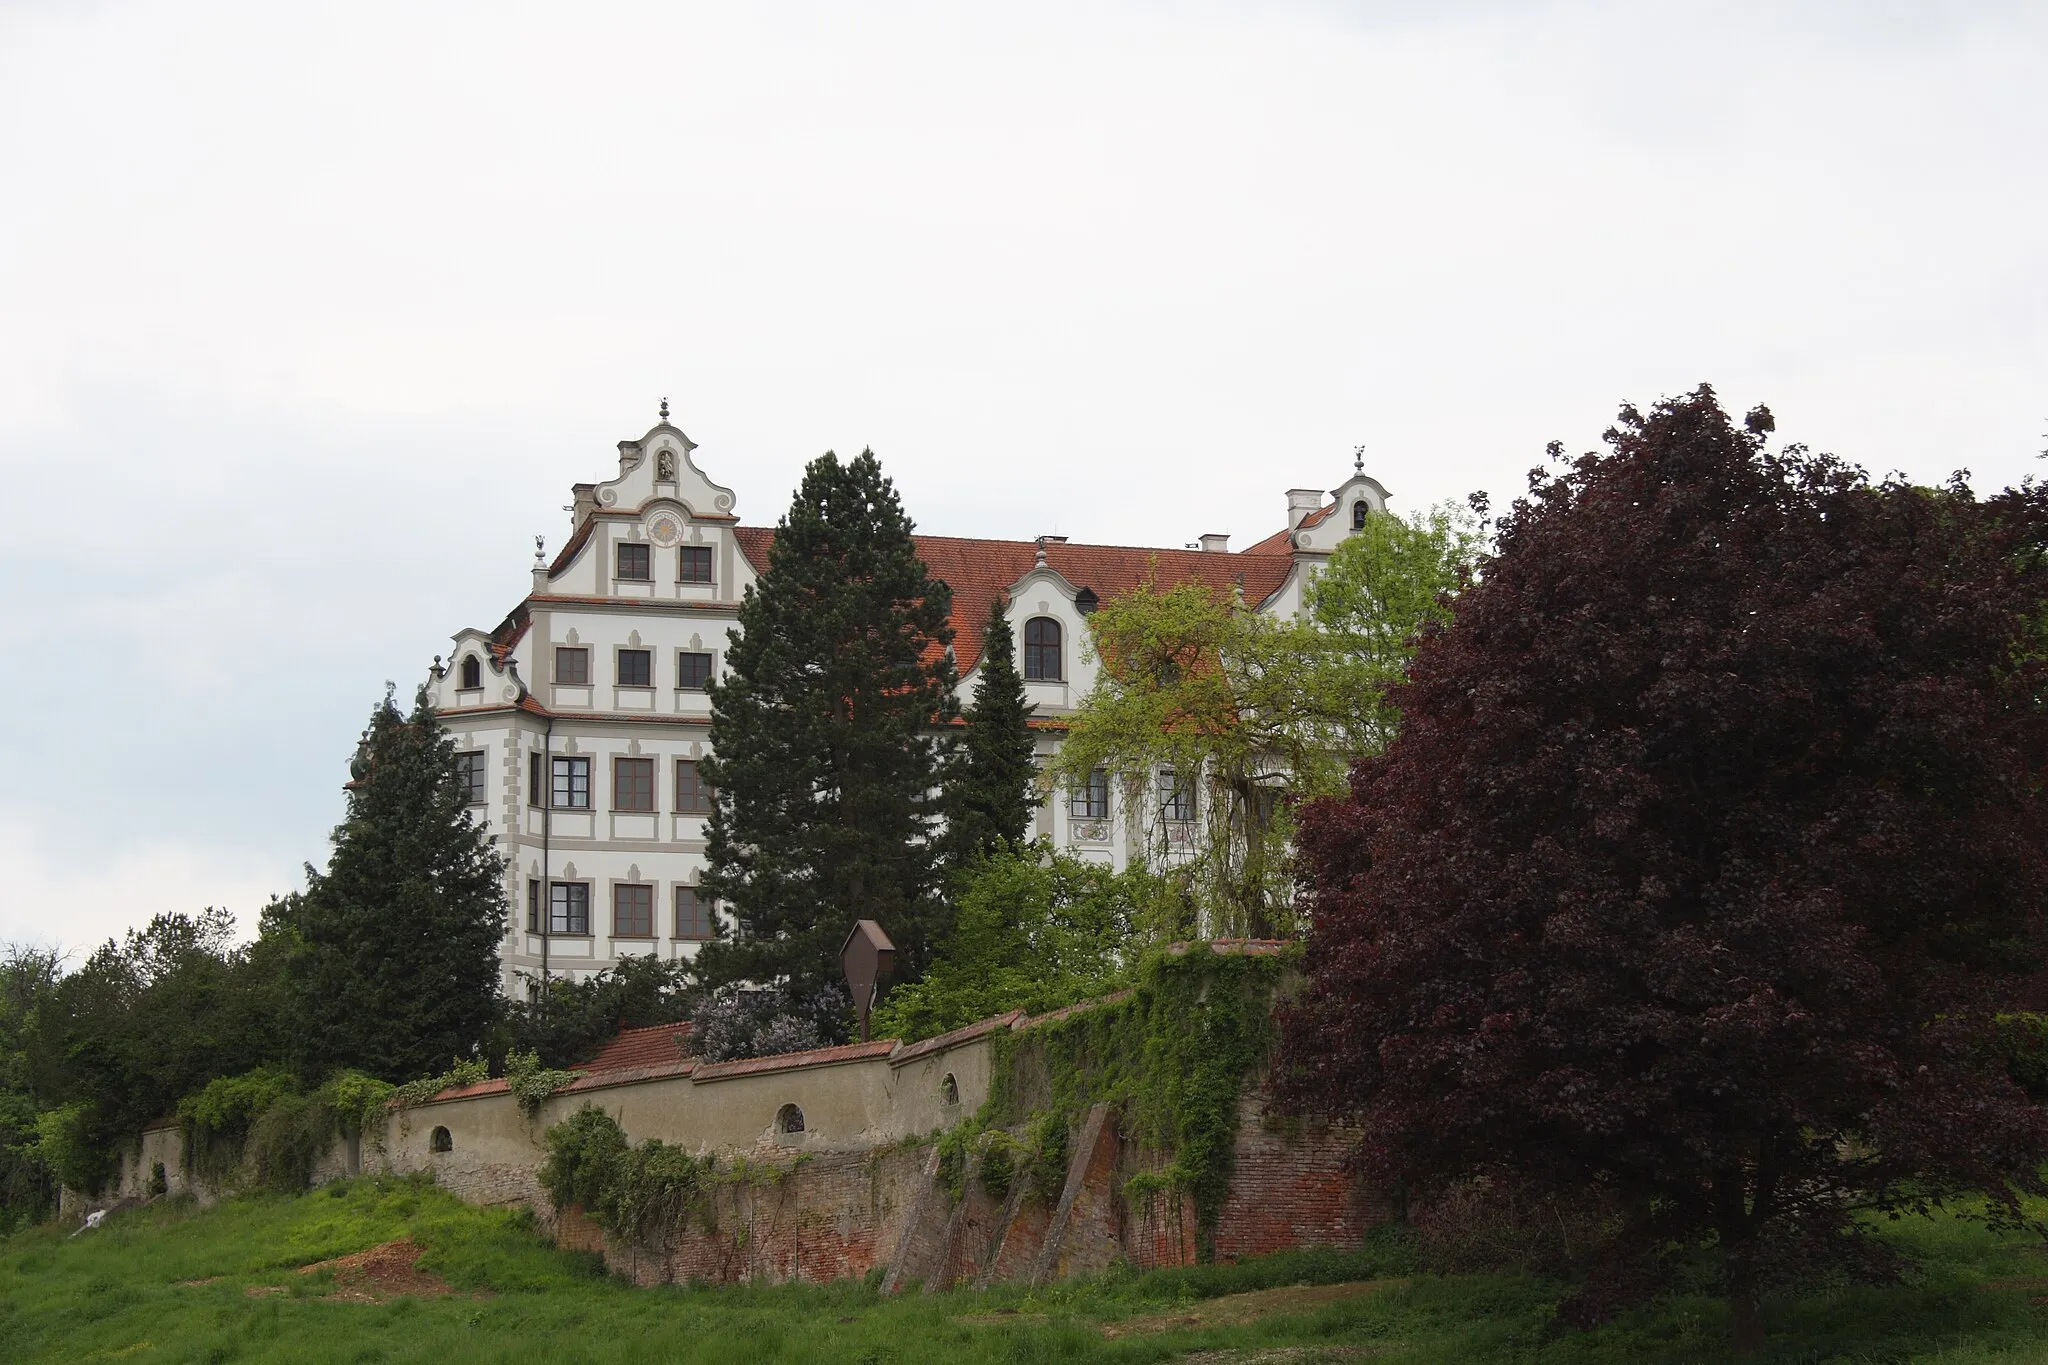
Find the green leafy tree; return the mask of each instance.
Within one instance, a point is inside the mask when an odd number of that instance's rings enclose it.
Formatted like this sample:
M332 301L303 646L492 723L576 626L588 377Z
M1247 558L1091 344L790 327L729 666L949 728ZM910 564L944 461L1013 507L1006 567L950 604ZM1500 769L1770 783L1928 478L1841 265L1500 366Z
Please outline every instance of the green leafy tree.
M1307 589L1303 616L1277 621L1200 582L1148 583L1107 603L1090 618L1090 648L1099 665L1097 685L1071 720L1068 739L1048 772L1052 780L1071 788L1100 768L1115 777L1157 863L1171 869L1186 890L1189 914L1181 932L1268 935L1293 931L1292 806L1300 799L1337 792L1351 760L1384 749L1399 719L1386 700L1426 628L1449 617L1449 599L1468 577L1480 543L1477 520L1444 506L1410 518L1378 514L1342 545Z
M942 952L921 980L895 988L873 1017L873 1036L919 1040L1013 1009L1041 1013L1107 993L1128 984L1142 945L1159 937L1151 932L1162 887L1155 876L1139 865L1119 874L1103 866L1037 847L999 851L976 863L962 876L955 929Z
M687 1021L697 1001L690 964L640 954L625 956L616 966L582 981L554 981L544 1004L539 998L507 1003L505 1037L492 1053L533 1051L547 1067L569 1067L588 1060L620 1030Z
M973 698L965 714L965 725L948 808L948 835L956 862L963 865L975 857L1024 843L1037 800L1033 737L1028 723L1031 709L1015 659L1015 641L1000 598L992 603Z
M11 946L0 953L0 1238L53 1212L57 1186L49 1163L44 1160L40 1145L38 1097L32 1079L31 1050L45 1014L53 1004L59 974L56 953L31 947Z
M914 548L911 521L871 451L846 463L829 453L812 462L774 540L767 570L745 596L728 656L729 675L711 689L713 757L704 766L719 795L709 823L706 889L733 909L738 931L706 946L698 962L710 983L785 984L790 999L822 999L821 987L838 977L837 950L855 919L878 920L897 945L899 973L914 979L947 926L938 835L947 728L956 715L947 585L932 578ZM846 1019L819 1020L834 1037L846 1034Z
M324 874L308 869L309 885L296 907L305 948L292 962L295 992L302 1021L303 1069L309 1076L347 1065L394 1082L430 1072L487 1041L497 1012L498 944L506 920L501 857L471 816L455 762L455 748L422 690L409 717L400 713L388 690L362 736L344 820L333 832L334 851Z

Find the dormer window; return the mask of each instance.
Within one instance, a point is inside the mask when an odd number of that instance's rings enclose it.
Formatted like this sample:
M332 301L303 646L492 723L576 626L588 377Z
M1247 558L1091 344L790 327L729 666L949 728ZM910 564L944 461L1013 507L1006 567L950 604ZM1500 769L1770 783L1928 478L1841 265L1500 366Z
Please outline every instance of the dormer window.
M1062 631L1058 622L1046 617L1034 617L1025 624L1024 679L1036 681L1059 681L1063 679Z
M1074 600L1077 613L1085 617L1094 613L1099 605L1099 596L1090 588L1084 587L1079 590Z
M644 542L621 542L617 547L617 562L616 577L622 581L652 581L651 545Z
M463 658L460 667L460 688L466 690L478 689L482 686L481 667L480 661L474 654Z
M1351 520L1352 530L1356 531L1364 528L1370 509L1366 500L1360 499L1353 504Z

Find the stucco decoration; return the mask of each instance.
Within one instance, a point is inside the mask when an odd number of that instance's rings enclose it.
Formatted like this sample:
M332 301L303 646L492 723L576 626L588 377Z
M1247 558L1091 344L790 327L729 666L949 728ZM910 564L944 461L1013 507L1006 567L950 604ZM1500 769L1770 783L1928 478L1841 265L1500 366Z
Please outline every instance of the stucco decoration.
M683 520L675 511L662 509L653 513L645 522L647 538L654 544L663 548L670 548L679 543L683 537L685 529Z

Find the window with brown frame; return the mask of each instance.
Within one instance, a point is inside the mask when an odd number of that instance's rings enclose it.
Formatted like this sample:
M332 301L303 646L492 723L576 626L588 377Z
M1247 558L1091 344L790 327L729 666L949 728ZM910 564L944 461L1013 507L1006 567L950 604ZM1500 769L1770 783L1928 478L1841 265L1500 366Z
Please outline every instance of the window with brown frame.
M616 576L619 580L636 581L650 581L652 577L651 545L644 542L622 542L617 545Z
M555 882L550 885L550 934L588 935L590 931L589 917L590 907L590 885L582 882Z
M1069 814L1074 818L1098 820L1108 818L1110 801L1108 776L1105 769L1097 767L1091 770L1085 782L1072 788L1069 799Z
M678 758L676 765L675 812L681 814L709 814L713 809L716 793L703 779L696 761Z
M679 651L677 687L686 690L707 690L712 675L713 657L709 652Z
M487 755L484 750L460 752L456 756L457 771L468 805L484 805L487 800Z
M654 937L653 906L653 887L649 885L629 884L614 885L614 921L612 933L614 937L649 938Z
M613 810L623 812L652 812L656 809L654 788L655 772L654 760L650 758L616 757L614 761L614 779Z
M617 681L619 686L652 687L652 650L640 649L620 649L617 653Z
M539 932L542 900L542 883L537 877L527 881L527 908L526 927L529 932Z
M1158 787L1162 818L1172 822L1188 822L1194 820L1196 812L1196 793L1192 779L1171 769L1161 769L1158 775Z
M704 941L713 937L714 927L712 902L702 896L697 888L689 886L678 886L675 893L675 915L674 938L685 940Z
M591 805L591 785L590 758L558 756L552 759L551 804L555 809L589 809Z
M1058 622L1046 617L1033 617L1025 623L1024 678L1028 680L1057 681L1063 679L1062 630Z
M589 685L589 649L582 647L558 647L555 651L555 682L559 685Z
M479 689L482 685L481 661L473 654L463 659L460 666L460 688L466 690Z
M710 584L713 580L711 547L700 545L686 545L679 548L679 583Z

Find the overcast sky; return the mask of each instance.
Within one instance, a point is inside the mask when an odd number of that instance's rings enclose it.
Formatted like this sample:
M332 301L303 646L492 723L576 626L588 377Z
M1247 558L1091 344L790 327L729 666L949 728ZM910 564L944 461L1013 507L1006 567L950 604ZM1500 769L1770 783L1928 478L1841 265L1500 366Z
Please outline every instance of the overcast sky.
M0 814L0 937L81 949L157 911L224 904L245 919L324 857L353 740L387 678L409 689L456 628L494 625L525 591L534 534L562 541L569 484L616 472L616 441L644 432L664 395L747 521L773 523L808 457L872 445L928 532L1176 545L1215 530L1243 545L1281 525L1286 487L1338 483L1357 444L1402 508L1484 488L1511 498L1550 438L1591 447L1617 408L1712 381L1733 409L1769 402L1783 437L1932 482L1963 466L1987 489L2028 476L2048 425L2048 5L1522 3L873 5L112 3L0 0Z

